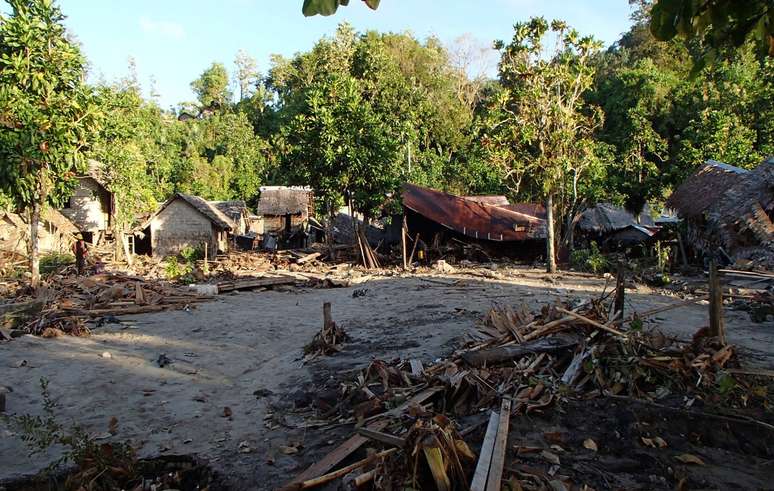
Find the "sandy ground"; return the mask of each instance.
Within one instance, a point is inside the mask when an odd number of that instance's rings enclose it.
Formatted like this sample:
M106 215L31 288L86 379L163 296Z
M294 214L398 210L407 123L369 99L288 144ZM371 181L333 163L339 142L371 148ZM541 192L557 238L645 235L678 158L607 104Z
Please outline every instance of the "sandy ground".
M365 366L372 358L418 358L427 363L449 353L461 343L492 303L539 305L557 299L589 298L605 288L605 280L560 275L555 281L536 271L500 268L497 272L478 270L475 275L419 277L379 277L354 287L335 289L305 289L227 294L189 311L173 311L122 318L122 323L98 328L90 338L39 339L28 335L0 346L0 383L13 391L7 394L7 414L41 414L40 378L48 378L61 422L76 422L103 437L112 416L119 418L118 438L134 441L142 457L192 453L209 460L215 469L224 473L235 489L269 489L290 477L352 431L350 427L304 430L304 418L290 411L333 377L339 379ZM729 341L738 345L751 367L774 369L774 322L752 324L745 312L728 311L726 317ZM332 302L334 319L353 338L342 353L304 365L301 361L302 349L322 324L322 303ZM7 426L0 425L0 480L37 472L58 456L59 449L30 459L22 442ZM707 306L695 305L663 313L646 325L686 339L707 322ZM649 309L678 301L641 287L628 293L629 311ZM277 450L291 440L309 442L299 455L285 455ZM162 353L173 362L161 368L157 362ZM224 417L224 407L230 407L231 417Z

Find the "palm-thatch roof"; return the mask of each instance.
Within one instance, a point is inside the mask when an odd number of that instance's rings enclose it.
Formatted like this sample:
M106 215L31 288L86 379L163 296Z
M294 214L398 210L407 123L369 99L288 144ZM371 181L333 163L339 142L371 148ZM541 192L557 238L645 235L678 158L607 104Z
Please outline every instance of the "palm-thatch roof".
M257 215L267 216L278 216L302 214L307 212L311 203L311 188L305 187L268 186L260 187L260 198L256 208Z
M638 217L623 208L607 203L600 203L584 212L578 222L578 226L583 232L595 234L605 234L624 229L631 226L638 226L653 227L655 224L647 204Z
M741 181L740 180L748 171L744 169L713 160L708 160L692 175L685 180L672 194L666 202L666 207L677 211L681 218L688 219L700 217L733 186Z

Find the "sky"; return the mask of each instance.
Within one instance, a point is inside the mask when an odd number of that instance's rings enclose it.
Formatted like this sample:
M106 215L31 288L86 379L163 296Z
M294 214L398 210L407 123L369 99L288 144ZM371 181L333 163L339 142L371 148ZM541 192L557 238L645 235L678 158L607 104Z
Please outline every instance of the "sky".
M230 71L234 70L233 62L237 52L243 50L255 58L262 74L269 70L271 54L291 55L310 49L320 37L333 34L340 22L349 22L358 31L373 29L385 32L410 32L421 39L433 35L449 46L463 35L475 45L485 47L496 39L511 40L513 23L540 15L564 20L584 34L592 34L608 46L629 28L631 10L627 0L383 0L377 12L370 10L361 1L353 0L331 17L304 17L301 12L302 0L59 0L69 30L81 44L90 66L90 81L114 81L127 75L130 56L135 61L139 79L148 95L152 79L162 107L170 107L180 102L195 100L189 84L214 61L224 63ZM492 52L483 68L492 76L496 70L496 56Z

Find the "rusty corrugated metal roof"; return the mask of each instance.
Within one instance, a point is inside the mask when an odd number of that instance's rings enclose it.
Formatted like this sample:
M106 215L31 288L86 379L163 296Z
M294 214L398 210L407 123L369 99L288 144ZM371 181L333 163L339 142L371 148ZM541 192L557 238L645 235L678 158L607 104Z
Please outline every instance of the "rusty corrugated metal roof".
M545 220L531 215L497 206L484 204L468 198L457 196L411 184L405 184L403 188L403 198L404 206L429 219L459 233L478 239L498 241L518 241L545 238L546 234Z

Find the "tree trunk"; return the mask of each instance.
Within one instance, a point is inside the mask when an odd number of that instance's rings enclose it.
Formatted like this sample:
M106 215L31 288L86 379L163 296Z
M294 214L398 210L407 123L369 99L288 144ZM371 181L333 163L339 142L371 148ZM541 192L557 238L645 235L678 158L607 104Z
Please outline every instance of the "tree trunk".
M546 200L546 207L547 221L546 225L547 229L546 247L547 259L547 272L552 273L556 273L555 243L553 207L553 193L548 193Z
M30 240L29 255L31 279L31 285L33 289L37 289L40 284L39 257L39 242L38 233L40 220L41 206L40 201L36 200L33 204L30 219Z

